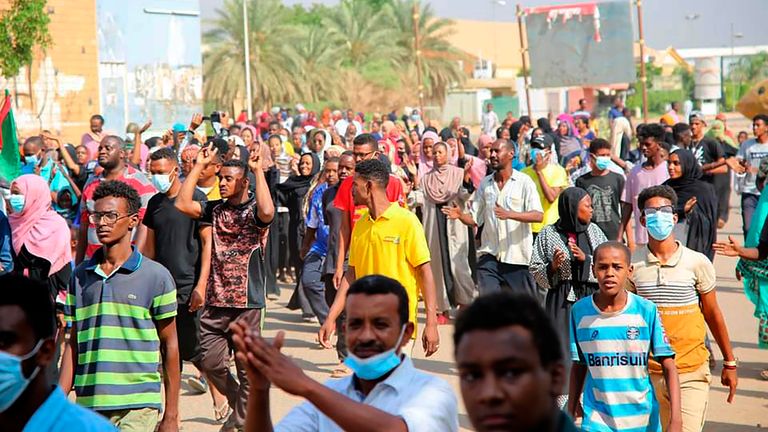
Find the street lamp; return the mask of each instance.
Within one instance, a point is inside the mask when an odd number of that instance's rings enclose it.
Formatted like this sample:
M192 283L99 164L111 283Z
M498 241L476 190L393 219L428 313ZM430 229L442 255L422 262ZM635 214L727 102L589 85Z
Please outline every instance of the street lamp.
M734 25L733 21L730 24L730 37L731 51L730 68L732 68L734 64L735 60L735 40L740 39L744 37L743 33L739 32L735 32ZM736 85L735 80L732 83L732 110L730 111L735 111L736 99Z
M248 21L247 0L242 0L243 14L244 49L244 62L246 86L246 103L248 119L252 119L252 92L251 87L250 64L249 34L248 29Z

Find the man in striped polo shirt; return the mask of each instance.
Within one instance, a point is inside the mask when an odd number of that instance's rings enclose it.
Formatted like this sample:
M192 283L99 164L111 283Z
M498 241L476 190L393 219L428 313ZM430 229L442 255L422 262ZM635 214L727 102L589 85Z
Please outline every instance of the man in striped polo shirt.
M683 431L688 432L702 431L705 422L709 389L712 378L709 365L709 354L705 344L707 326L715 339L724 358L720 382L729 389L727 401L731 403L735 395L738 380L737 367L725 321L718 304L715 290L716 274L714 266L705 255L687 248L674 238L673 228L677 221L677 215L674 211L677 205L677 195L671 187L663 185L646 188L639 194L637 204L641 212L640 223L648 230L649 238L647 246L637 249L633 258L634 275L633 280L638 294L656 304L666 333L676 354L675 359L680 381ZM662 425L668 421L670 413L670 399L665 387L659 363L651 360L649 368L659 402Z
M69 393L74 383L78 403L102 414L121 429L135 431L155 431L162 398L159 365L162 352L166 404L159 431L175 431L178 427L178 406L180 374L175 320L176 312L176 292L172 276L163 266L143 256L131 244L131 231L138 226L141 201L135 189L120 181L100 182L93 195L95 205L88 219L96 228L101 247L75 270L65 304L65 317L74 323L62 362L60 384L65 393Z

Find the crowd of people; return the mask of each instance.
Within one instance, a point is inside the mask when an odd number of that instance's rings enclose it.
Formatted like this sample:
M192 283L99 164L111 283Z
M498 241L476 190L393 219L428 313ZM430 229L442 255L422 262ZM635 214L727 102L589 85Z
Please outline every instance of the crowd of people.
M0 180L4 199L0 216L0 285L22 287L0 300L0 421L9 430L178 430L182 362L196 368L185 382L191 390L211 394L213 416L223 431L271 431L270 385L306 399L273 427L285 431L458 431L458 400L448 383L415 367L409 356L418 348L429 357L440 349L438 326L453 324L455 357L463 401L476 430L572 431L577 417L583 430L700 431L705 423L711 376L717 372L707 328L723 356L719 374L731 403L737 390L738 366L716 294L715 254L738 257L737 274L756 310L759 347L768 347L768 194L761 193L768 177L768 115L754 117L752 134L733 135L720 115L710 123L696 110L685 120L674 107L656 123L634 124L619 97L608 112L608 130L594 130L598 115L582 100L577 111L534 120L509 114L501 120L488 103L477 139L457 116L443 129L414 108L403 115L324 110L319 116L300 105L230 119L226 113L200 114L144 140L153 123L129 124L125 135L107 131L104 117L94 115L78 146L48 131L21 140L20 177ZM268 342L260 336L269 303L280 299L280 286L293 290L288 307L318 326L318 343L336 351L339 362L325 386L314 381L281 352L285 333ZM717 232L728 220L731 185L740 194L744 240L717 241ZM426 318L421 326L416 316L422 300ZM72 389L79 408L65 401Z

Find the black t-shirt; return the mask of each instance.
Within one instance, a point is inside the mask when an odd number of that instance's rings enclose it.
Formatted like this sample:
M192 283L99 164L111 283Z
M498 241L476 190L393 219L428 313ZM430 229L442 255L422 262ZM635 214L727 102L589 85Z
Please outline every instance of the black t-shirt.
M618 236L619 227L621 219L620 214L620 201L625 182L624 178L617 173L611 172L603 176L594 176L591 171L576 179L575 185L586 190L592 199L593 214L592 221L601 228L609 240L616 240Z
M323 274L331 274L335 273L338 251L338 241L343 215L342 211L332 204L338 191L340 184L327 188L322 197L323 214L325 223L329 226L329 231L327 248L327 252L323 266Z
M187 303L192 290L199 279L202 247L199 232L201 222L185 215L174 207L175 199L169 198L165 193L156 193L148 202L143 222L145 226L154 230L155 244L155 260L167 268L173 277L176 284L178 301L183 304ZM193 193L193 200L201 202L206 202L206 195L197 189Z
M701 166L715 162L724 157L723 150L718 142L708 137L704 137L700 141L691 143L691 150ZM713 182L713 175L709 174L704 174L701 179L702 180L711 183Z

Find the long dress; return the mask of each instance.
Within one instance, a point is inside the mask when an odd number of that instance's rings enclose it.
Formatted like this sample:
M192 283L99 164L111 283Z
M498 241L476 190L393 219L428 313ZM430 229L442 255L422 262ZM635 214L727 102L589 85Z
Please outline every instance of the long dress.
M737 265L737 269L741 274L746 296L755 306L754 315L758 320L758 346L762 349L768 349L768 260L754 261L740 259ZM754 248L758 246L761 234L765 227L765 223L768 218L768 195L765 188L756 208L744 246L750 248Z
M455 205L467 212L467 203L471 195L472 184L464 184L453 200L448 202L438 203L431 200L427 194L422 191L414 191L416 204L422 208L424 230L430 251L431 259L430 264L433 275L437 297L437 312L444 312L457 305L466 305L472 302L476 292L469 261L469 252L470 242L474 241L467 227L458 220L451 220L444 215L441 210L446 205L451 206Z

